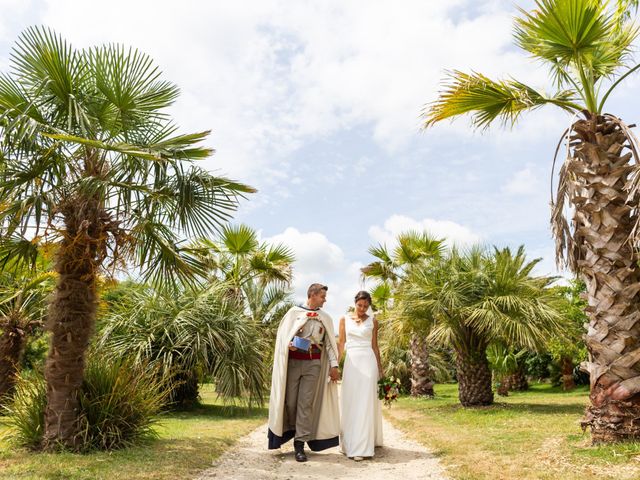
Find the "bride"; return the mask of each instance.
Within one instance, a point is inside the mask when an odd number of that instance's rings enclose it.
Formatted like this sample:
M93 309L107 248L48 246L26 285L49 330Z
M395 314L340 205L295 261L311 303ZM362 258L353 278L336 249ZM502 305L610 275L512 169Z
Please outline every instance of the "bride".
M355 310L340 319L338 348L340 359L346 350L340 399L341 411L341 443L343 454L357 461L374 456L374 446L382 446L382 422L381 405L378 399L378 379L383 376L377 339L378 327L377 319L367 313L371 304L371 295L365 291L360 291L355 297Z

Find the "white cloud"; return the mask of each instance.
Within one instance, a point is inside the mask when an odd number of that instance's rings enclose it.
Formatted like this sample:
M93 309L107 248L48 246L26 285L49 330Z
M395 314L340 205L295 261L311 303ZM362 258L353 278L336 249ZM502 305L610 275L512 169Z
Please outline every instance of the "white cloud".
M383 226L374 225L369 228L369 235L376 242L390 246L395 245L395 240L399 234L409 231L426 231L436 238L445 238L448 245L469 246L478 243L482 241L482 237L468 228L455 222L447 220L437 220L428 218L420 220L416 220L407 216L401 215L393 215L384 221Z
M502 192L512 195L530 195L539 193L541 189L540 182L532 166L528 164L528 166L514 174L502 188Z
M35 22L51 25L77 46L114 42L132 45L150 54L183 92L173 112L185 130L213 129L210 143L218 150L206 166L220 170L257 186L262 192L280 181L281 161L308 139L319 138L357 126L368 125L377 144L388 152L405 148L418 132L421 106L435 99L444 68L475 69L500 77L507 72L546 84L546 75L511 45L513 4L506 1L485 2L481 7L471 0L454 0L446 2L405 1L400 7L382 1L344 0L311 3L280 0L260 0L236 2L184 0L178 9L170 0L113 0L108 4L87 0L81 10L73 0L43 0L42 8L30 8L40 16ZM443 130L466 136L471 133L464 121L442 126ZM471 7L474 15L463 15ZM17 1L9 4L15 10Z
M329 287L325 310L331 314L335 322L353 302L353 297L362 287L360 276L361 263L350 261L345 257L343 250L324 235L318 232L302 232L295 228L289 227L284 232L265 239L269 243L283 243L292 249L296 257L293 286L296 302L303 302L306 298L307 287L312 283L322 283Z

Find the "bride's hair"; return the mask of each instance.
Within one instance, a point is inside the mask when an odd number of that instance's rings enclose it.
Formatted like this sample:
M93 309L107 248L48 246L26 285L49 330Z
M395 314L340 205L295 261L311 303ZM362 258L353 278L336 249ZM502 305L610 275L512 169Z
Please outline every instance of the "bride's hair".
M358 301L363 299L368 301L368 302L370 306L372 302L371 295L366 291L359 291L356 295L353 303L357 303Z

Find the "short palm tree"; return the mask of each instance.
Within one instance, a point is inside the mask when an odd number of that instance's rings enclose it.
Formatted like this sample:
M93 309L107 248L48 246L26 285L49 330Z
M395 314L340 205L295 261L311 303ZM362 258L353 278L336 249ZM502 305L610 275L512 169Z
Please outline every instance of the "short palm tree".
M44 28L30 28L21 35L13 50L9 73L0 75L0 124L1 144L0 193L1 258L34 258L33 251L41 243L59 243L55 264L58 279L47 315L52 338L45 370L47 393L44 448L76 447L78 438L78 390L82 382L86 351L95 322L97 298L96 287L97 275L135 264L145 277L159 283L188 282L205 268L180 242L185 237L206 236L225 224L237 205L238 197L253 191L250 187L208 173L193 162L210 156L212 151L199 145L209 132L180 135L165 110L178 97L178 87L161 79L161 73L148 56L134 50L111 44L77 51L56 33Z
M430 341L455 351L460 403L464 406L490 405L493 401L492 376L487 357L487 348L494 342L535 350L540 348L548 336L560 331L560 316L554 304L557 298L548 287L555 278L531 276L531 271L539 260L527 262L522 246L514 255L508 248L488 253L478 248L462 253L454 249L432 262L412 269L397 298L401 315L417 329L428 331Z
M0 274L0 404L3 397L12 393L17 377L21 357L29 334L43 328L46 315L47 298L53 287L54 275L50 272L15 267L17 268L6 268Z
M514 36L517 45L549 67L556 91L548 95L518 80L494 81L478 73L453 72L437 100L425 108L426 127L448 118L471 113L476 127L486 128L495 120L513 124L523 112L550 105L560 108L572 115L572 126L561 136L567 143L567 158L560 172L557 196L553 205L552 221L559 263L564 262L585 281L587 286L589 325L587 340L591 385L590 404L582 425L590 426L593 442L612 441L640 437L640 425L636 420L640 414L640 338L636 333L640 319L637 314L640 304L640 273L636 245L640 236L638 208L640 197L640 177L637 173L638 152L636 142L628 124L605 110L607 100L621 83L640 66L631 62L630 51L639 31L632 18L639 2L635 0L536 0L536 8L530 12L521 11L521 16L515 20ZM566 201L571 205L572 218L569 222L564 216Z
M411 269L437 258L442 254L444 247L443 240L435 239L425 232L408 231L399 235L397 239L398 244L391 253L384 245L378 245L370 248L369 253L377 259L362 268L362 277L378 280L378 284L373 289L374 299L378 299L384 316L386 307L393 295L406 279ZM424 335L413 334L409 329L403 329L403 322L396 322L394 332L387 328L383 335L395 335L399 337L410 335L409 343L411 370L411 394L415 396L434 396L434 390L433 374L429 360L429 345ZM383 355L387 354L387 348L383 346ZM394 348L397 353L398 344Z
M233 402L237 397L250 405L263 402L265 391L265 364L263 356L266 348L265 339L257 327L228 294L228 284L214 283L203 289L182 288L178 290L162 288L139 288L123 299L119 306L113 308L104 319L104 327L98 344L101 349L117 357L130 357L137 364L159 372L171 392L168 398L178 406L187 406L197 400L199 383L205 378L211 378L224 401Z

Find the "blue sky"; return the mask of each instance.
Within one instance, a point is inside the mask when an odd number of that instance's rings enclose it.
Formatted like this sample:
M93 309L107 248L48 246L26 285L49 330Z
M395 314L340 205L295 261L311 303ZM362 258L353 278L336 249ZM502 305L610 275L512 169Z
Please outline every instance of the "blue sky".
M311 281L330 284L328 311L338 317L360 287L359 268L370 260L366 248L379 242L391 242L395 235L409 228L424 228L464 245L476 242L514 247L524 243L531 257L543 257L538 273L556 273L549 224L551 161L556 142L572 118L548 108L524 117L513 130L473 131L465 118L421 132L419 114L425 104L435 99L446 69L476 70L498 79L509 74L536 87L550 88L547 72L512 45L511 28L517 5L528 9L533 2L450 0L409 0L397 2L339 0L316 2L266 0L244 1L142 1L0 0L0 70L7 71L10 48L22 29L38 23L53 27L78 48L110 42L134 46L154 57L168 79L179 85L183 93L171 112L184 131L213 130L207 144L217 150L205 167L258 187L259 192L241 206L236 219L260 230L262 238L288 243L297 255L295 288L298 299ZM626 81L607 109L633 124L639 113L638 76Z

